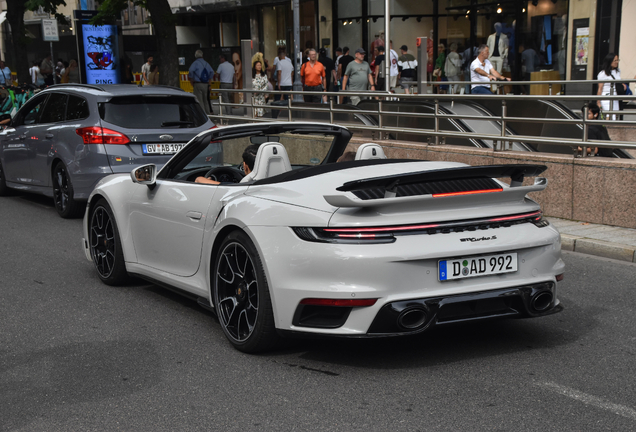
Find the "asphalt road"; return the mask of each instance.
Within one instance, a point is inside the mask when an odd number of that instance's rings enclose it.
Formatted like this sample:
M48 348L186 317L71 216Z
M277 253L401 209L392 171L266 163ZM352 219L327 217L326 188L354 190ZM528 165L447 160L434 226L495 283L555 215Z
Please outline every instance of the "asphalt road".
M191 431L196 430L219 431L543 431L636 430L636 298L635 293L636 265L573 253L564 253L568 271L559 293L565 312L540 319L499 321L435 329L419 337L378 341L293 341L277 352L257 356L241 354L229 346L212 314L166 290L142 282L118 289L102 285L80 248L81 220L60 220L49 199L22 195L0 199L0 431Z

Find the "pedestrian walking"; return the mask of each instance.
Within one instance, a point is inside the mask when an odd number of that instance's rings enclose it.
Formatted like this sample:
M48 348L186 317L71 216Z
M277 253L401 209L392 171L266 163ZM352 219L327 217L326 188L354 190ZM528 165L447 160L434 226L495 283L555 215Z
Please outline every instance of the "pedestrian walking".
M618 67L620 59L615 53L609 53L603 60L601 71L598 74L597 79L609 81L606 83L598 83L597 95L624 95L626 90L626 85L620 82L621 77L620 70ZM620 111L620 105L618 100L608 101L610 100L598 100L597 103L600 108L604 111ZM606 119L617 120L617 114L612 114L610 118Z
M190 67L189 72L189 79L193 86L193 92L207 115L211 113L209 101L209 84L214 75L214 71L207 61L203 60L203 53L200 49L195 51L195 60Z
M233 89L234 72L235 72L234 66L228 61L225 54L220 54L219 59L220 63L217 69L215 76L216 80L220 81L220 89L223 90ZM229 92L225 91L221 91L221 99L223 103L229 104L230 102ZM231 113L231 107L226 107L226 114Z
M325 69L326 79L327 86L325 90L333 93L333 87L335 82L337 82L335 70L335 63L332 59L328 57L325 48L321 48L319 51L319 56L318 61L323 64Z
M398 78L401 86L406 94L410 94L410 86L414 84L416 77L416 70L418 63L414 56L408 53L408 49L407 45L402 45L400 49L401 55L398 59L398 63L399 74Z
M159 76L158 65L154 64L150 67L150 72L148 76L149 85L159 85Z
M149 79L148 76L150 73L150 68L152 65L154 59L152 55L147 58L147 62L142 65L141 74L142 74L141 81L141 85L150 85Z
M55 83L61 83L61 79L62 71L65 69L64 62L61 58L59 58L56 64L55 69Z
M45 81L43 76L40 71L39 63L38 61L34 61L32 66L29 70L29 73L31 77L32 83L34 85L39 86L37 87L44 85Z
M278 51L278 56L275 60L277 80L277 89L281 91L292 91L294 68L292 62L286 55L286 49L282 46ZM279 100L288 100L289 95L280 95Z
M345 72L343 80L343 86L345 89L348 83L350 91L366 91L370 89L375 91L375 87L371 70L369 64L363 59L366 53L363 48L358 48L355 52L355 60L349 63ZM352 96L350 99L352 105L357 105L361 99L359 96Z
M0 60L0 85L9 86L13 85L12 79L11 76L11 71L9 67L7 67L3 60Z
M44 80L44 84L49 85L54 85L54 66L50 53L42 61L39 68L40 72L43 76Z
M319 62L317 60L317 55L316 50L312 48L309 51L309 61L303 64L300 73L304 92L323 92L326 87L326 74L324 66ZM321 98L320 95L312 96L314 95L305 95L304 98L305 102L310 102L320 103Z
M263 91L268 89L268 81L267 74L263 65L260 59L258 59L253 63L252 72L252 86L254 90ZM263 93L253 93L254 104L256 105L265 106L265 98L267 96ZM256 117L263 117L264 113L264 108L255 108L254 112Z
M341 83L341 89L339 90L345 91L347 90L344 84L344 74L346 71L347 67L350 62L354 61L354 58L350 54L350 48L346 46L342 48L343 55L339 59L337 70L337 74L338 78ZM349 97L339 97L339 103L346 103L349 101Z
M461 71L462 61L457 51L457 43L453 42L449 46L450 51L446 59L445 65L445 69L446 75L451 82L460 80L460 75ZM459 83L454 85L450 85L450 93L455 94L459 88Z
M68 66L65 70L62 76L62 83L80 83L79 75L79 71L77 62L75 59L71 59Z

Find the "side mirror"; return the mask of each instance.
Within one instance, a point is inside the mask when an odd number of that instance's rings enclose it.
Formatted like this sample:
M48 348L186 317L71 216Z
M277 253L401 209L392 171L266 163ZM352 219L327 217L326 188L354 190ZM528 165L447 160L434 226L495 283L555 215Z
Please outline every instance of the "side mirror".
M155 164L147 164L134 169L131 172L131 178L134 183L145 185L154 185L156 181L157 170Z

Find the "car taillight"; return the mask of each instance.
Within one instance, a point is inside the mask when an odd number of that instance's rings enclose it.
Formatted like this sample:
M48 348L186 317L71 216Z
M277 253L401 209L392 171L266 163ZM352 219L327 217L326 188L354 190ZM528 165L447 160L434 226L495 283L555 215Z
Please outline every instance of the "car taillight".
M372 306L376 303L378 299L374 298L370 299L338 299L316 298L306 298L300 301L301 305L327 306L338 307L367 307Z
M130 142L129 138L125 135L119 132L109 129L96 126L87 127L76 129L77 134L82 137L84 144L111 144L124 145Z

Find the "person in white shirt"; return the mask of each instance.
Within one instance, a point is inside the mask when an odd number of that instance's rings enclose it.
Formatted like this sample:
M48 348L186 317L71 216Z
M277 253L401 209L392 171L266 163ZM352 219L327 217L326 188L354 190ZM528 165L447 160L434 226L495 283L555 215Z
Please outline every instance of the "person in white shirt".
M294 69L293 65L290 59L286 57L286 49L282 46L278 51L278 56L275 60L277 79L277 90L284 91L292 91L293 80L292 80ZM288 95L280 95L279 100L288 100Z
M390 60L391 64L390 69L390 88L392 89L397 86L397 79L399 74L398 63L398 56L397 52L393 48L392 40L390 42Z
M603 59L602 68L597 77L598 80L605 80L609 82L605 83L599 83L598 86L597 95L618 95L617 89L618 85L623 87L623 94L626 87L624 83L616 82L621 80L620 70L618 69L619 61L619 57L614 53L610 53ZM618 100L608 101L610 100L598 100L597 103L600 108L604 111L616 111L620 110L620 105ZM612 113L611 120L617 120L617 115Z
M489 49L487 45L483 44L478 48L478 57L470 64L471 78L472 83L479 82L479 84L471 84L471 94L480 94L493 95L489 88L490 86L490 81L500 79L510 81L510 78L505 78L496 70L488 59L489 53Z
M216 70L215 79L216 80L220 81L220 89L222 90L233 89L233 84L235 69L233 64L227 61L227 58L225 54L220 54L219 58L220 64ZM223 103L230 103L230 99L228 91L221 91L221 98ZM230 107L226 107L226 114L228 109L232 110Z

